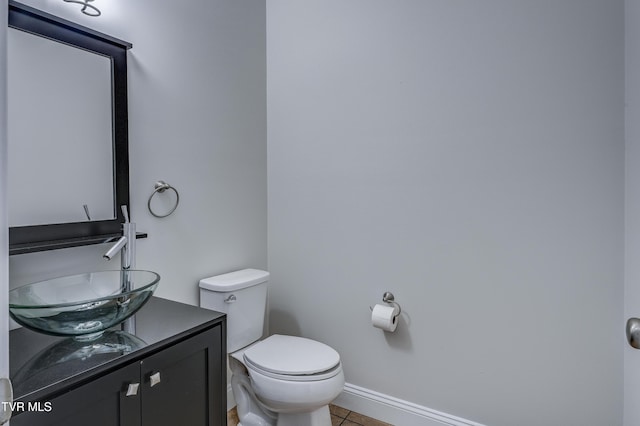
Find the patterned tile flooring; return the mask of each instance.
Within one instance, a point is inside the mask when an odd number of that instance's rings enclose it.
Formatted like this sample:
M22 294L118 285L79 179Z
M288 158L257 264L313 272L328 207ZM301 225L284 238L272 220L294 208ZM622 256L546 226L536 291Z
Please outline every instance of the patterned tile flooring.
M331 418L332 422L332 426L394 426L346 409L335 405L330 405ZM227 423L228 426L237 426L239 421L237 415L236 409L234 408L228 412L227 417L228 422Z

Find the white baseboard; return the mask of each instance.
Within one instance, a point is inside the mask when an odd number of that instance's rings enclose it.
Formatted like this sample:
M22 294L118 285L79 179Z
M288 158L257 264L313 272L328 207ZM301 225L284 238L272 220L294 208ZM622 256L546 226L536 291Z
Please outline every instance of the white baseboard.
M339 406L388 423L399 426L485 426L481 424L444 413L387 395L351 384L346 383L343 391L333 403Z
M398 426L485 426L481 424L422 406L352 384L346 383L343 392L334 400L334 404L352 411ZM236 405L231 386L227 385L227 410L232 409Z

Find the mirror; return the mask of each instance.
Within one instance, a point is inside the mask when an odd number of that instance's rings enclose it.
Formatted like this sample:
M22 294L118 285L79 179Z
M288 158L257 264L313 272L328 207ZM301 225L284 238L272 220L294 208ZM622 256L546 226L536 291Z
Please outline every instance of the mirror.
M22 226L114 219L113 167L111 119L111 63L109 58L9 27L7 40L8 48L8 153L10 160L8 167L8 217L10 226ZM85 204L89 213L89 218L84 209Z
M8 41L9 157L8 184L10 254L15 254L102 242L120 233L120 225L123 219L119 206L129 204L126 53L131 44L10 0Z

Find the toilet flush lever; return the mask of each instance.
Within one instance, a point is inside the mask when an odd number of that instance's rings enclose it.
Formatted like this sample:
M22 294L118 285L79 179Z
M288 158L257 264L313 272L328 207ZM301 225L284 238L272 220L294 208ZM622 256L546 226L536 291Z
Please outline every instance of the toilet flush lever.
M232 303L236 301L237 299L235 295L233 294L232 294L225 299L224 300L225 303Z

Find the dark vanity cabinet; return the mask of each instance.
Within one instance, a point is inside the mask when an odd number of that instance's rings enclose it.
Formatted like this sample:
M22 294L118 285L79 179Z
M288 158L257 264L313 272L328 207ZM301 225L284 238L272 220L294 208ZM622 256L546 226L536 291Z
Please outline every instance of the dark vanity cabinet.
M154 355L141 362L142 398L141 411L142 425L226 425L226 375L223 379L224 386L218 386L221 379L212 373L222 371L226 365L220 351L221 333L218 327ZM225 400L225 406L216 406L215 401L219 403Z
M50 389L36 389L28 395L16 399L25 402L24 412L15 412L11 422L12 426L42 426L47 425L90 426L221 426L226 425L226 342L225 317L221 314L152 297L151 306L145 306L136 316L149 316L148 307L156 321L139 321L136 336L144 335L139 329L153 324L160 329L176 329L176 321L192 323L193 317L183 317L178 313L183 310L185 315L196 312L218 318L178 334L153 331L144 341L168 335L166 338L76 374L77 380L67 377L60 383L51 383L46 386ZM57 343L44 349L57 354L50 359L58 359L60 355L69 359L69 355L56 348ZM47 367L38 371L46 381L55 380ZM173 314L167 314L167 307L173 308ZM77 345L73 345L73 354L78 352ZM65 376L69 373L67 365L63 370ZM78 363L86 365L87 358ZM70 378L72 383L63 385ZM25 333L36 334L25 330L20 330ZM42 357L41 351L35 357Z
M110 426L114 425L129 426L137 426L141 425L140 407L141 401L139 396L129 397L125 396L127 384L137 381L139 377L139 365L131 364L127 366L87 383L45 402L40 401L40 411L30 410L14 416L11 420L11 425L26 426L65 425L77 425Z

